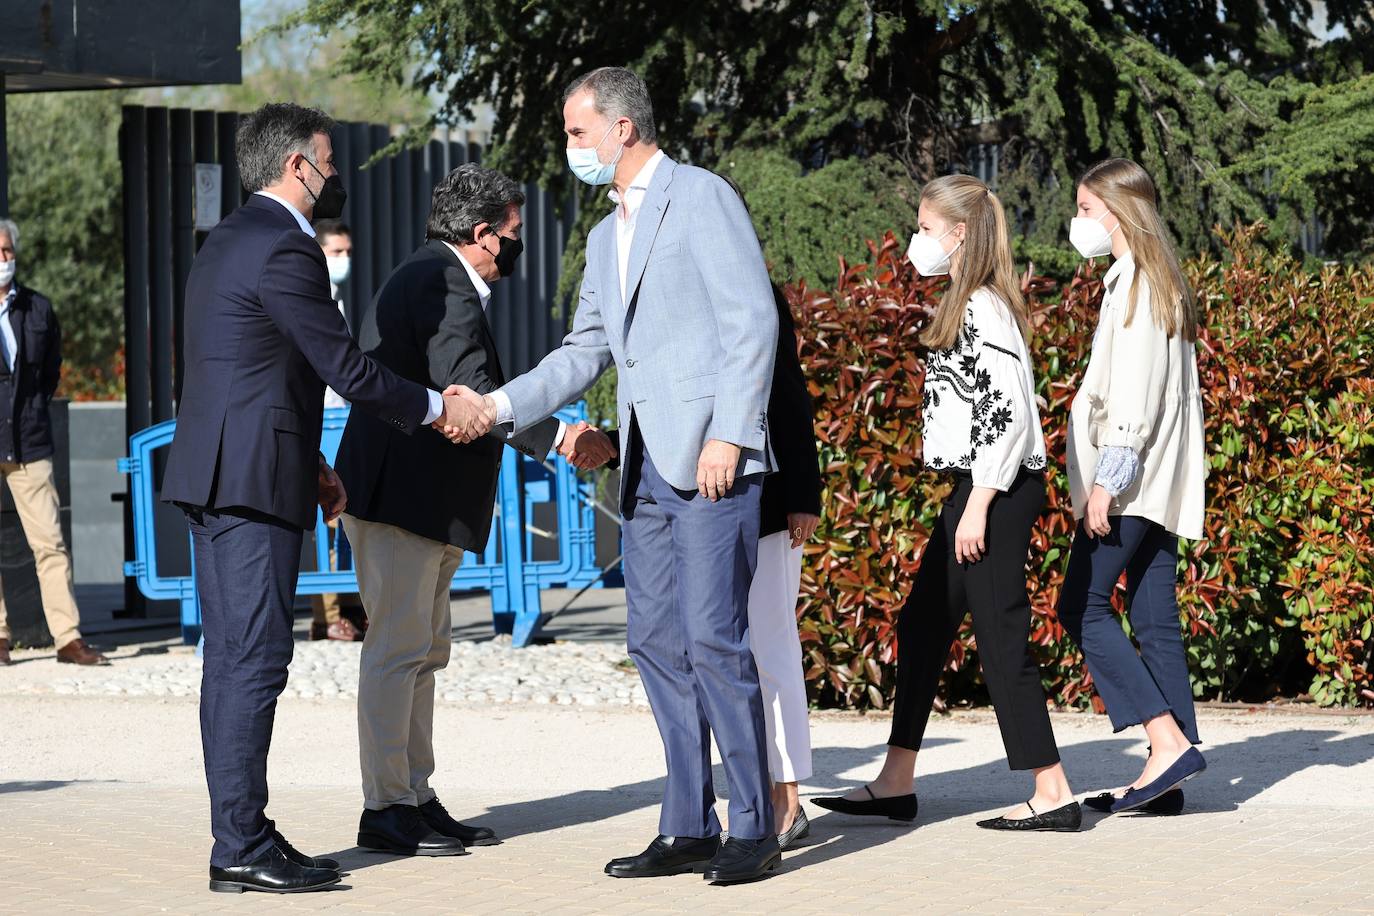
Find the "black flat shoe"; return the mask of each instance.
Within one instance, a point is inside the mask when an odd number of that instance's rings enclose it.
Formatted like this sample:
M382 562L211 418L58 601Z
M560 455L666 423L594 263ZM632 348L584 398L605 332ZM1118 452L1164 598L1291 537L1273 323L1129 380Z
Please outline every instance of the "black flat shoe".
M1179 788L1174 788L1136 810L1144 813L1169 816L1181 814L1185 802L1183 790ZM1083 800L1083 805L1095 811L1110 813L1114 804L1120 797L1111 792L1105 792L1098 795L1088 797Z
M721 848L719 836L705 838L673 837L660 835L654 839L644 852L634 856L617 858L608 863L604 870L606 874L619 878L636 878L661 877L691 872L694 866L711 861Z
M1204 771L1207 765L1203 755L1194 747L1189 747L1164 773L1147 785L1138 789L1129 789L1124 796L1113 803L1112 812L1116 813L1141 808Z
M915 794L878 798L869 786L864 786L864 790L871 796L868 800L849 800L842 797L821 797L810 800L817 806L840 813L861 816L886 817L895 821L910 822L916 819L918 811L918 801Z
M1002 816L977 822L977 826L983 829L1017 831L1069 832L1079 831L1082 819L1082 811L1078 802L1072 802L1064 806L1042 814L1031 808L1032 816L1027 818L1010 819Z
M781 850L792 848L809 835L811 825L803 807L798 812L792 825L776 838Z
M467 854L463 842L457 838L442 835L434 830L424 821L417 806L397 804L378 810L365 809L360 818L357 844L364 849L411 856L451 856Z
M747 882L763 878L780 866L782 860L780 848L776 836L769 836L756 840L749 840L729 837L703 872L703 877L706 881L719 884Z
M465 847L499 845L501 841L492 829L462 824L452 818L436 797L419 808L422 819L435 832L441 835L460 839Z
M246 891L273 893L300 893L318 891L338 883L342 879L336 870L304 867L289 860L281 850L274 846L250 864L222 868L213 866L209 867L209 890L220 893L242 893Z
M324 857L313 857L305 855L293 847L279 831L273 831L273 842L288 860L298 865L309 868L316 868L340 871L340 863L335 859Z

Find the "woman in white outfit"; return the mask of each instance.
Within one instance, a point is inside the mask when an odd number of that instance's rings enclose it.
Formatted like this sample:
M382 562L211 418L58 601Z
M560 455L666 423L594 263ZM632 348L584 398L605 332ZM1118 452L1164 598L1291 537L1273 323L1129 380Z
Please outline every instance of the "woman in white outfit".
M760 538L756 570L750 592L748 614L750 644L756 661L763 698L770 770L773 781L772 798L780 846L785 849L808 835L809 824L798 797L797 784L812 775L808 711L796 614L805 542L810 539L819 523L821 484L810 399L798 357L793 317L784 296L774 287L779 323L777 352L768 412L769 441L779 469L765 478L762 492Z

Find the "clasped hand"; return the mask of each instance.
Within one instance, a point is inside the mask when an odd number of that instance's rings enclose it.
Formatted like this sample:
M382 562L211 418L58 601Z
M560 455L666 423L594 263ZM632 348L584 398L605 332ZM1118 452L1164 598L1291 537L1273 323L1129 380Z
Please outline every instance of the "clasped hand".
M433 427L455 444L469 443L489 433L496 421L496 406L489 396L483 396L462 385L450 385L442 394L444 406L443 414L432 423Z
M584 420L574 425L567 426L562 440L557 449L558 453L577 468L585 470L601 467L611 460L616 454L615 447L606 433L592 426Z

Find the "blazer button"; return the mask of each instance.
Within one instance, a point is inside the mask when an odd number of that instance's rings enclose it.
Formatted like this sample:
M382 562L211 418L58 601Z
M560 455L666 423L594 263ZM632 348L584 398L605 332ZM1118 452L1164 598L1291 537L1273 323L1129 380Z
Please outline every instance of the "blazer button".
M626 368L632 368L636 365L636 361L633 359L626 359Z

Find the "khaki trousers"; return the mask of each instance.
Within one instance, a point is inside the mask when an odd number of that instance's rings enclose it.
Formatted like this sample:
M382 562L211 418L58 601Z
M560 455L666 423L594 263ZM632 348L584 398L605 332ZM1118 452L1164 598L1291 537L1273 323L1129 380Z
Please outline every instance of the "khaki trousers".
M75 598L71 561L61 530L59 500L51 458L25 463L0 463L0 473L8 483L25 535L34 558L47 624L58 650L79 638L79 613ZM3 593L0 588L0 639L10 639Z
M449 663L452 630L449 599L451 581L462 561L462 550L388 525L369 522L344 514L344 527L354 551L356 573L369 626L362 646L358 695L360 758L365 808L378 810L394 804L422 805L436 797L428 782L435 769L433 747L434 673Z

